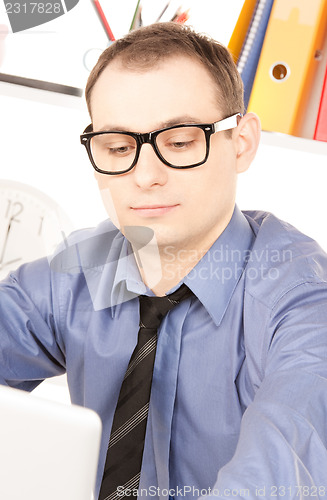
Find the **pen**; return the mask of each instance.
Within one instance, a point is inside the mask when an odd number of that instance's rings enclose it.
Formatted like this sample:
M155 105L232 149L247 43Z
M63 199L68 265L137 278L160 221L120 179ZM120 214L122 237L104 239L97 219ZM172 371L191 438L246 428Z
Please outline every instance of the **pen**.
M115 41L115 38L110 27L102 8L100 4L99 0L93 0L94 5L96 9L100 19L103 27L110 41Z
M159 22L162 17L166 11L169 6L170 2L171 1L169 1L164 8L158 17L155 22Z
M134 28L136 21L137 16L139 9L140 0L138 0L137 3L134 13L132 21L130 27L129 31L132 31Z

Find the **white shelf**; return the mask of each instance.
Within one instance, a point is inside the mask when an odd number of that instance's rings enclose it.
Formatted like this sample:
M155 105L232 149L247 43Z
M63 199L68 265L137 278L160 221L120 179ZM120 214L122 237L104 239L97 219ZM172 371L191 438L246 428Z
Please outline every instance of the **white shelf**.
M262 131L261 143L266 145L285 148L293 150L304 151L304 152L322 155L327 155L327 142L317 141L309 139L297 137L285 134L274 132ZM327 169L327 163L326 166Z

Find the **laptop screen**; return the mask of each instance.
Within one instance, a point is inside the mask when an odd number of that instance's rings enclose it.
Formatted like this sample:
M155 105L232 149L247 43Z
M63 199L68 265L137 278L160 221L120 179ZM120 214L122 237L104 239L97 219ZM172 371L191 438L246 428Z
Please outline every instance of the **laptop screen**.
M58 500L91 500L93 496L98 460L101 432L101 422L99 416L91 410L73 405L67 405L39 398L23 391L0 386L0 498L8 500Z

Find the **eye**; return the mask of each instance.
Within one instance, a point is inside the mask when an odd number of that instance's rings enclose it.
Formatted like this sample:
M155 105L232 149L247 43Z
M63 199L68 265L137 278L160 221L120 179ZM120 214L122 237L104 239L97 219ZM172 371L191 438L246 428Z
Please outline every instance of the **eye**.
M179 150L186 149L190 147L194 141L195 140L189 140L185 141L177 141L171 142L168 144L166 145L174 149Z
M109 154L114 155L120 156L124 156L131 153L135 149L133 146L125 145L121 145L119 146L114 146L116 147L108 146L107 149Z
M185 152L191 150L196 147L202 139L203 131L195 127L180 127L182 128L171 129L164 132L158 137L158 144L160 148L172 152Z
M122 134L109 134L101 134L93 138L92 148L96 151L102 155L107 155L119 158L122 157L127 156L134 153L136 148L136 144L133 138L129 136Z

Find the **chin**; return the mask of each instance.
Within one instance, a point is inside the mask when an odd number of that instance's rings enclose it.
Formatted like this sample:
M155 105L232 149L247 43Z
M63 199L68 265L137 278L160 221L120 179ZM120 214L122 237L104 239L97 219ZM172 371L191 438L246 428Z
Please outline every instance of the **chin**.
M172 228L171 225L167 226L159 223L146 223L133 220L134 221L129 221L119 228L126 238L137 248L154 245L160 248L167 246L172 246L179 245L181 239L181 235L176 228Z

